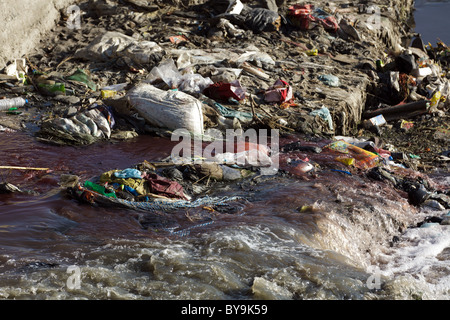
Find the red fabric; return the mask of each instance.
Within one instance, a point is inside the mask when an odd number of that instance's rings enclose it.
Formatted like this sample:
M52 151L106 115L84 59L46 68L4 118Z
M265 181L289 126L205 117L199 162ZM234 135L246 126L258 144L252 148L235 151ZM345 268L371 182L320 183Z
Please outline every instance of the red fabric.
M187 200L187 198L185 197L183 188L178 182L167 179L160 176L156 174L145 174L144 176L152 193L159 194L171 198L175 198Z

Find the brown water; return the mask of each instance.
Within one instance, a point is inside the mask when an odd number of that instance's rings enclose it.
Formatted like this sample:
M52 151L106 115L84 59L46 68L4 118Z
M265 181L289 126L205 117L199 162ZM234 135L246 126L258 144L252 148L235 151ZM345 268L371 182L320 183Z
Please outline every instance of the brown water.
M127 168L145 160L159 160L168 156L174 143L162 138L141 136L132 140L115 143L101 143L86 147L57 147L36 142L32 136L22 133L0 133L0 165L51 168L49 172L25 170L1 170L2 179L31 192L0 195L0 299L168 299L404 299L448 297L447 279L450 273L444 266L448 259L444 254L448 237L435 235L441 249L431 256L444 263L435 264L442 271L427 278L418 278L408 270L399 270L395 263L409 256L388 246L390 240L406 222L421 218L419 212L408 204L403 194L394 191L381 182L370 181L361 176L332 171L325 165L331 161L323 155L321 164L315 175L304 177L264 176L229 185L219 185L210 195L238 195L244 198L231 204L230 212L214 212L201 208L154 213L112 208L91 207L66 197L58 190L60 174L76 174L83 180L113 169ZM320 156L297 153L288 157L320 161ZM371 276L378 276L381 285L374 288L368 285ZM282 169L291 169L285 162L287 155L281 158ZM382 266L379 273L371 271L374 266ZM71 268L77 268L78 273L72 273Z

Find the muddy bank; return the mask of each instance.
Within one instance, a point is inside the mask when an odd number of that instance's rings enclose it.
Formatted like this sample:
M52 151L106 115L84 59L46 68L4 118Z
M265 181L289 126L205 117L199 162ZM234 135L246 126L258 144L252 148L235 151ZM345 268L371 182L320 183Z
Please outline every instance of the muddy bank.
M30 75L27 85L18 85L12 81L2 80L4 95L27 95L30 103L25 106L26 111L19 115L1 116L1 124L6 127L39 131L41 124L59 117L70 117L82 112L93 104L103 102L101 88L110 88L115 84L125 84L123 95L137 84L152 77L151 71L167 58L171 58L184 68L189 64L180 61L190 56L194 69L189 71L213 82L238 80L248 97L240 102L218 101L225 107L239 110L251 115L255 106L259 119L253 119L253 123L241 123L245 127L270 127L286 132L298 132L310 135L366 136L371 134L362 124L364 111L405 102L431 99L423 92L416 92L421 95L403 101L393 89L397 85L389 83L389 75L396 72L395 57L401 50L409 47L412 38L411 29L414 25L412 1L393 4L381 1L376 8L342 2L315 4L339 23L337 31L328 29L320 24L306 31L296 26L289 19L288 10L295 2L282 2L272 5L280 15L279 27L253 26L248 21L250 14L226 18L226 3L212 7L206 2L168 4L129 2L123 5L112 1L80 3L82 23L79 29L67 28L67 16L62 15L62 19L39 48L30 53L27 65ZM117 94L114 101L105 102L115 109L119 120L116 129L144 133L157 131L134 117L135 113ZM89 47L105 32L118 32L119 36L108 35L111 41L122 41L123 45L134 45L133 51L124 51L114 56L94 56ZM292 99L284 103L268 102L263 96L280 79L286 81L292 90ZM433 129L445 133L446 106L441 102L441 111L424 114L419 120L433 118L431 122ZM397 136L404 137L396 131L402 120L418 117L407 112L396 119L389 120L387 129L382 128L376 134L386 133L386 141ZM204 113L203 128L218 127L217 110L207 109ZM63 143L92 144L96 139L86 136L73 139L61 137ZM422 140L409 147L412 154L421 153L420 145L430 145L431 139L418 135ZM439 143L433 149L431 157L425 157L424 161L436 160L446 147ZM91 80L90 85L70 80L76 79L78 70L85 70L88 74L77 75ZM267 8L267 2L243 3L251 8ZM54 122L44 127L42 138L55 128ZM209 63L204 60L211 50L216 51ZM445 162L435 161L430 165L447 167ZM150 51L144 56L138 56L146 45ZM336 77L336 84L327 82L326 77ZM242 62L250 63L243 72ZM386 64L382 71L376 64ZM398 146L401 152L408 152L405 148ZM187 10L180 11L180 5Z

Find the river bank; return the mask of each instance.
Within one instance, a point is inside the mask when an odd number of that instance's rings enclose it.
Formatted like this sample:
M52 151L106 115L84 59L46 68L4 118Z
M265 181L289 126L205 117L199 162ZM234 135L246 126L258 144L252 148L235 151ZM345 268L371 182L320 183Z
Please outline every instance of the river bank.
M423 100L414 98L402 96L380 79L396 69L392 64L401 45L407 47L410 39L407 27L413 3L405 2L396 7L380 1L380 14L367 8L338 2L332 9L323 4L330 17L340 17L339 33L331 33L320 23L310 30L301 30L284 21L279 28L259 32L235 16L228 18L234 26L218 21L219 6L190 7L182 12L177 6L136 3L123 5L110 0L80 3L83 20L80 29L68 29L64 18L37 51L27 56L30 82L20 85L2 82L2 94L27 96L31 104L2 115L2 165L49 168L43 172L10 169L4 180L30 192L2 195L1 218L4 229L2 262L4 285L0 294L6 299L340 299L447 299L448 292L445 267L439 272L416 275L417 269L403 269L391 265L391 259L410 241L410 232L434 217L443 219L448 209L448 171L446 129L448 104L442 101L436 109L412 116L407 112L379 127L362 127L365 112L376 110L390 98L390 106ZM249 169L253 175L233 183L194 179L211 196L240 196L242 201L232 202L230 211L203 207L155 213L92 206L67 198L62 187L62 177L69 174L84 181L113 169L130 168L144 160L157 163L166 160L176 142L170 141L170 130L151 125L124 102L130 89L145 80L166 55L179 62L179 50L189 53L198 50L190 59L216 58L209 71L195 65L194 70L217 80L226 76L211 68L237 69L223 54L251 63L238 77L249 98L241 101L221 101L221 106L250 115L250 121L240 121L243 128L277 129L280 133L279 171L274 175L261 176L259 167ZM114 124L101 139L55 129L56 119L69 119L84 112L95 104L112 107ZM78 56L104 32L118 30L129 37L120 41L152 41L164 49L138 62L134 53L139 52L142 42L126 42L127 56L106 46L100 49L108 56L98 59L100 51L88 58ZM358 158L349 166L333 143L352 138L379 154L396 153L403 157L358 167ZM285 105L264 101L264 94L279 77L291 85L294 99ZM434 260L447 261L447 225L437 223L444 236L439 237L439 250L431 255ZM81 287L67 288L67 269L77 265L80 274ZM420 184L427 189L429 202L413 203L411 196ZM124 83L128 85L112 99L104 97L101 88ZM65 94L43 90L41 84L52 85L65 83ZM341 81L337 87L323 83L319 75L333 75ZM217 115L205 112L205 127L218 127ZM294 3L284 2L276 7L278 12L285 12ZM79 70L85 70L83 82L70 79ZM384 27L374 29L362 22L378 22ZM387 66L378 70L377 61L381 58ZM302 171L305 163L310 164L313 170ZM322 117L318 110L329 112L330 117ZM408 128L402 120L413 120ZM166 89L164 80L156 84ZM248 2L256 7L265 5Z

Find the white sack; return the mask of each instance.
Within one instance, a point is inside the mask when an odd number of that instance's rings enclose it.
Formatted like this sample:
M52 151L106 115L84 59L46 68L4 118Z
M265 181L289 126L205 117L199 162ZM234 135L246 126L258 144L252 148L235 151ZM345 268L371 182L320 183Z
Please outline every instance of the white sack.
M165 91L157 88L150 84L145 83L141 83L128 92L127 97L132 107L150 124L154 126L171 130L182 129L187 129L190 133L202 135L204 133L202 105L201 101L188 94L181 91L172 91L174 90Z

